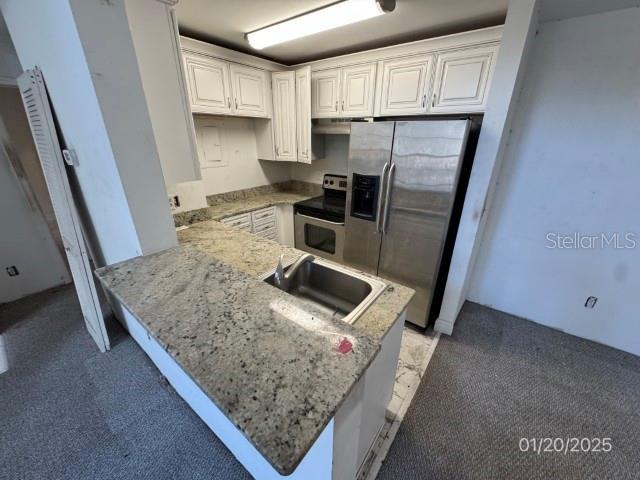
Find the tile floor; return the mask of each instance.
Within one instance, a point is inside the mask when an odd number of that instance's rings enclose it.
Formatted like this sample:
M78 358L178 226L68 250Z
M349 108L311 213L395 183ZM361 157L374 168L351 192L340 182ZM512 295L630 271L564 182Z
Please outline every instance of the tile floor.
M374 480L378 473L418 387L438 342L440 334L432 331L425 333L418 332L409 327L405 327L403 334L398 366L392 399L387 409L387 416L385 425L363 465L358 475L358 480Z

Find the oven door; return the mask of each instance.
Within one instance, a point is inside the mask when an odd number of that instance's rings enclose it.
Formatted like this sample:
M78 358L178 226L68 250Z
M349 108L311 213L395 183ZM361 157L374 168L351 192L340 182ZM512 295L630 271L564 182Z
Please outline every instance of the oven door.
M298 213L296 213L294 218L295 238L295 248L308 252L321 257L341 263L343 260L344 238L344 223L340 223L324 220Z

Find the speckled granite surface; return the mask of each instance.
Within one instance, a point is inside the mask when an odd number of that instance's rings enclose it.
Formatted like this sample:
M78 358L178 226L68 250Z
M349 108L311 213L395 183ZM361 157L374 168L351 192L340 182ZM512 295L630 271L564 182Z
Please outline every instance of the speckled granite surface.
M192 225L188 228L178 232L178 239L181 244L192 246L212 256L255 278L259 278L265 273L274 269L280 254L285 254L286 262L292 262L305 252L281 245L273 241L242 231L233 229L216 221L208 221ZM398 317L404 310L414 294L413 290L403 286L387 281L388 287L364 313L355 321L354 326L376 339L381 340Z
M280 204L291 204L323 194L321 185L298 181L289 181L280 183L208 196L207 201L209 207L174 214L174 222L176 227L188 225L209 220L220 220L227 217L244 213L254 210Z
M204 241L198 241L196 233L216 238L220 234L233 241L234 236L224 229L206 228L193 229L193 241L166 251L102 268L96 272L105 287L113 293L281 474L290 474L307 452L378 351L380 344L361 329L331 319L301 303L295 298L254 278L254 273L273 263L272 252L260 238L248 243L249 257L257 258L261 251L267 257L261 261L237 262L240 249L237 245L227 256L220 253L227 242L217 243L218 247L207 248ZM355 347L345 355L337 350L337 343L346 337ZM248 239L235 237L235 241Z

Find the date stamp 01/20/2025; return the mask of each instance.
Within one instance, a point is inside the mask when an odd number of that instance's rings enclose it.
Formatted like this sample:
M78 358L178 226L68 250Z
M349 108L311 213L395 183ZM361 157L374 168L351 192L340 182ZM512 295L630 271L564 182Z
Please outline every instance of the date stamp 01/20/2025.
M519 439L519 451L533 453L537 455L547 454L551 453L567 455L573 454L596 453L607 453L612 451L613 447L613 443L611 437L537 437L533 438L523 437Z

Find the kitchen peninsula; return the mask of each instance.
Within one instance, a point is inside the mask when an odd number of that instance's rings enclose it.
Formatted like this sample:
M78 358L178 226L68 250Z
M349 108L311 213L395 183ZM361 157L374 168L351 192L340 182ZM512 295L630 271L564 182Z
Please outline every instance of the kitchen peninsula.
M414 291L387 281L385 291L350 325L262 281L264 274L273 271L281 254L288 265L303 252L214 221L199 222L179 232L180 246L99 269L96 275L124 308L122 322L178 392L253 476L260 478L354 478L384 420L384 413L392 391L406 307Z

